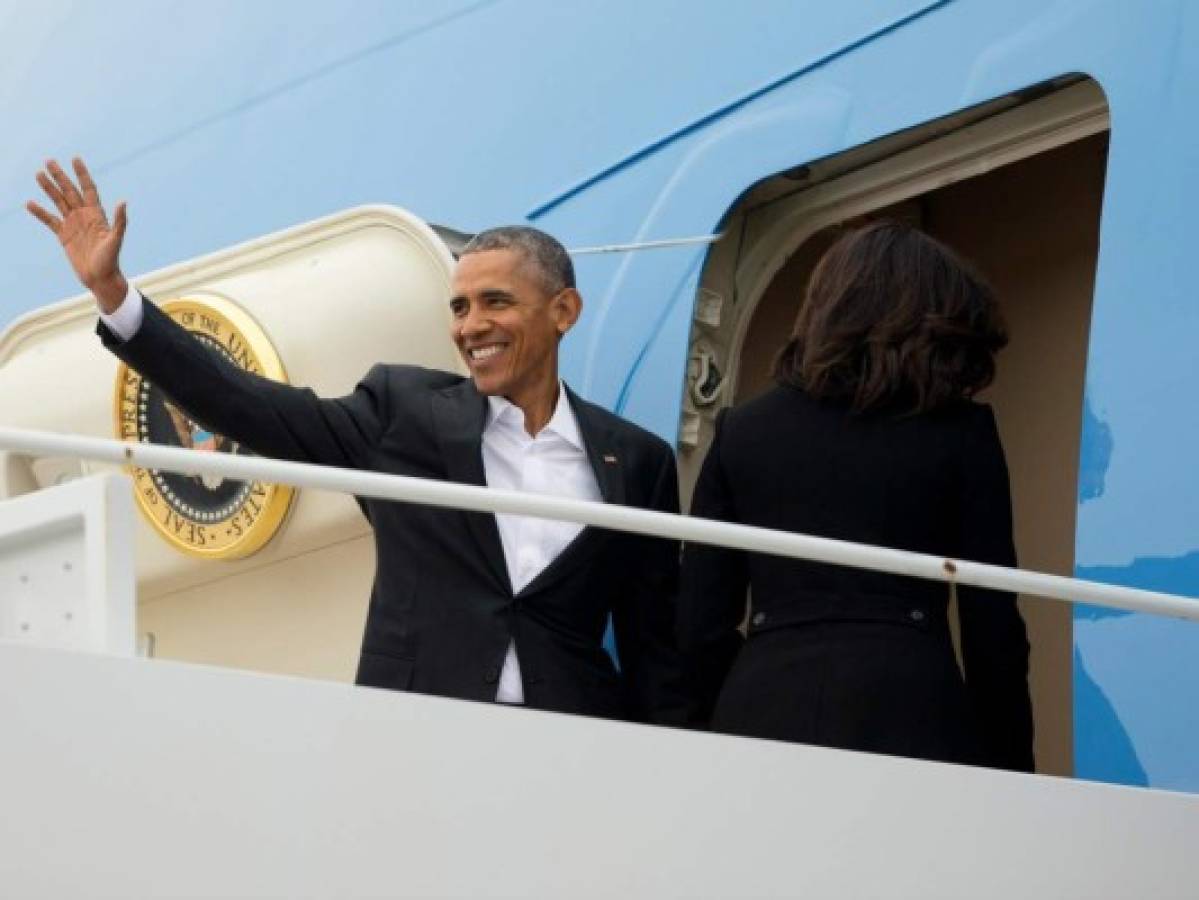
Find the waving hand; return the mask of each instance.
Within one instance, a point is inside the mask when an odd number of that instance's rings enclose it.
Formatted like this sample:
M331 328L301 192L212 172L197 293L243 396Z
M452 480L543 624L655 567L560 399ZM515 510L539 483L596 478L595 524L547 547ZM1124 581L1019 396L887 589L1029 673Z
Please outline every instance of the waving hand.
M101 204L96 186L84 162L75 157L73 166L78 182L78 187L55 160L49 160L45 171L37 173L37 181L58 212L58 217L34 202L27 203L27 210L49 228L59 240L76 275L82 284L95 295L103 311L109 314L120 306L129 287L119 267L119 255L127 224L126 207L123 202L117 204L111 225Z

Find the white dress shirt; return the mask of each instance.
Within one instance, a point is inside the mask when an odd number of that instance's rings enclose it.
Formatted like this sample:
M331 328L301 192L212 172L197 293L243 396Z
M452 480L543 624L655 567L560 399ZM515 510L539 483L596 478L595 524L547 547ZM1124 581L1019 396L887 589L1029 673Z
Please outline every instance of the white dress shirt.
M601 500L600 491L564 388L560 382L557 403L549 423L533 438L524 428L524 412L502 397L489 396L488 420L483 433L482 450L486 483L495 488L556 495L585 500ZM583 528L579 524L498 513L496 519L513 593L519 593L570 544ZM524 695L515 641L509 643L496 697L498 702L523 703Z
M106 314L100 311L100 319L111 332L122 341L126 341L132 338L140 328L143 318L143 300L141 295L131 284L124 300L112 314Z
M563 385L559 383L558 397L554 413L545 427L534 438L525 431L523 411L502 397L489 396L488 419L482 437L482 454L487 485L496 488L548 494L586 500L600 500L601 494ZM496 520L513 593L519 593L570 544L583 528L579 524L497 513ZM111 314L100 313L101 321L122 341L131 339L139 330L144 316L142 295L131 286L123 303ZM515 642L510 641L499 680L496 701L507 703L524 703L524 694Z

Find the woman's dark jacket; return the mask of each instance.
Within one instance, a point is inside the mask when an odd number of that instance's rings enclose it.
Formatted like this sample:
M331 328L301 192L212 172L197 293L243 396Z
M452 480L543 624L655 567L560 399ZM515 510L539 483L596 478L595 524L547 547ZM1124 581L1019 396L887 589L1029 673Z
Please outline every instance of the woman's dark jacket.
M1013 594L958 586L964 680L954 658L947 620L948 589L944 583L690 544L684 554L680 641L714 730L862 750L1031 770L1033 765L1027 634ZM796 388L779 386L721 416L693 498L692 515L1006 566L1015 566L1008 473L990 406L964 401L936 412L918 415L852 414L845 405L816 400ZM738 629L745 615L747 587L752 600L744 639Z

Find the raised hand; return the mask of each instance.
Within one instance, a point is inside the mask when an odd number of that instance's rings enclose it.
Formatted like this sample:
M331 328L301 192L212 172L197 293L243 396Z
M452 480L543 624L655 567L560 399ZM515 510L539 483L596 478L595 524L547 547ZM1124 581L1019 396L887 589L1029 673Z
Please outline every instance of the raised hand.
M74 158L73 167L78 180L78 187L55 160L48 161L46 171L37 173L38 183L57 209L61 219L31 200L26 209L49 228L59 240L76 275L82 284L95 295L103 311L110 314L119 307L129 288L119 266L119 255L127 224L126 207L123 202L116 205L113 221L109 223L90 173L80 158Z

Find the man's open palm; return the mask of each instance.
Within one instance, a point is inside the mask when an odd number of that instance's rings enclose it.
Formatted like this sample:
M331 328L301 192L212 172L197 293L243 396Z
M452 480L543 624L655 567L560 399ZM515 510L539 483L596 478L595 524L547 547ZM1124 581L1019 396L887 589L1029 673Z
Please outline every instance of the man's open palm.
M77 157L72 163L78 180L78 187L56 161L48 161L45 172L38 172L37 181L56 208L61 217L55 216L33 201L27 204L28 211L42 222L57 236L80 282L95 294L106 312L113 311L123 300L125 281L119 267L119 255L127 223L125 203L118 203L111 225L102 207L97 189L83 161Z

